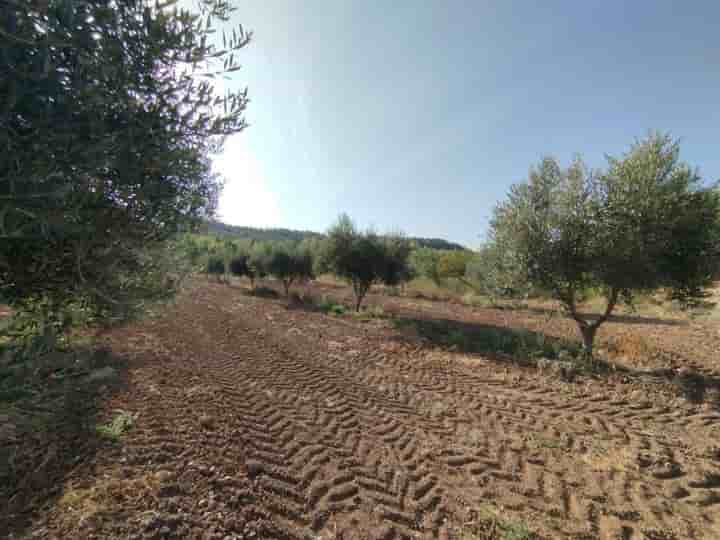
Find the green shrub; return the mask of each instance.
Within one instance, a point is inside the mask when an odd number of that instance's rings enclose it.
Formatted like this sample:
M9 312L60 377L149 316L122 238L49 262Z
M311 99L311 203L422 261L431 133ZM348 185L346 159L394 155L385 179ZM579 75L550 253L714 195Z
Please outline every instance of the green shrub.
M210 256L207 261L206 270L207 274L215 276L219 281L225 273L225 264L224 260L220 257L216 256Z
M124 435L133 427L139 414L125 411L119 409L118 413L108 424L97 426L97 433L101 436L117 442L121 440Z

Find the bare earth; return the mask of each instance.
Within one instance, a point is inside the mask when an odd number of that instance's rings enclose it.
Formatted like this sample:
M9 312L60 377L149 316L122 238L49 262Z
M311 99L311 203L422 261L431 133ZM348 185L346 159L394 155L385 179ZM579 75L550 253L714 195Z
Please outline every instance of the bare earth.
M34 514L34 522L25 532L40 538L125 538L282 539L517 538L477 527L483 516L495 515L505 522L525 522L537 538L606 539L719 539L720 529L720 414L714 404L694 404L658 386L624 383L620 377L579 379L573 383L481 355L448 351L382 320L367 322L286 307L284 302L251 297L229 286L202 284L184 295L176 306L160 317L115 330L104 337L114 353L127 361L127 387L104 404L108 418L116 408L139 413L136 425L119 445L108 443L63 476L63 492ZM709 376L717 376L720 336L714 328L694 325L669 326L610 324L605 336L627 330L644 335L652 346L669 351L659 368L691 356L691 364ZM492 311L388 298L385 306L421 316L487 323ZM532 328L533 322L513 313L514 323Z

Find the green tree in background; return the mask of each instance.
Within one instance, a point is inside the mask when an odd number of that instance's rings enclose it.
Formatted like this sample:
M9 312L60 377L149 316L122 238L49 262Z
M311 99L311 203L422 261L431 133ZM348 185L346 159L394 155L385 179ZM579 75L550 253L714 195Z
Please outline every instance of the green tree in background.
M220 282L226 271L226 267L225 262L223 258L216 255L212 255L207 259L206 269L206 273L210 276L215 276L218 282Z
M610 158L607 172L591 171L578 158L565 170L555 160L547 158L531 171L527 182L513 186L507 200L497 207L491 223L491 241L484 252L507 277L551 292L579 327L586 352L591 355L595 336L599 327L611 314L619 301L631 302L634 292L667 288L686 303L702 295L718 266L717 245L720 203L718 192L702 187L698 173L679 159L679 145L666 134L654 134L634 145L621 158ZM578 305L588 289L600 290L606 298L606 307L598 317L590 317L578 312Z
M407 266L410 249L406 240L398 234L385 239L371 231L359 232L350 218L343 213L329 231L325 249L326 264L337 276L350 282L355 296L355 310L360 311L362 301L374 283L382 282L388 285L398 285L408 274Z
M215 23L227 21L232 10L227 0L199 0L197 13L178 8L175 1L153 2L141 0L48 0L44 2L0 2L0 242L0 300L22 310L42 298L49 313L80 297L99 314L137 305L144 299L168 292L168 284L151 253L174 234L213 214L221 184L210 168L209 156L221 149L225 137L244 130L245 91L216 95L212 79L239 69L236 54L251 38L241 27L222 37L222 48L210 43Z
M273 246L269 256L266 260L266 272L276 278L280 280L283 284L285 295L288 298L291 285L296 282L313 278L313 259L311 254L307 251L300 250L298 246L281 243Z

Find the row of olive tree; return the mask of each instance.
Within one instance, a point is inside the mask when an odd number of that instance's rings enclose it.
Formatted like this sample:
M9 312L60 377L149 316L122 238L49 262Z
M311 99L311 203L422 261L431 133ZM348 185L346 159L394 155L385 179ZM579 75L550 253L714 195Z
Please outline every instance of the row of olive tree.
M306 281L314 278L313 259L313 254L301 244L283 242L273 244L267 243L259 244L246 252L240 253L231 259L229 265L230 273L238 277L248 277L254 290L256 278L262 278L269 275L274 277L282 282L286 298L289 294L292 284Z
M592 355L596 331L611 315L620 302L632 303L633 294L664 288L676 299L688 304L700 298L720 267L720 195L717 190L703 185L697 171L679 159L679 144L666 134L652 134L644 140L637 142L620 158L608 157L608 167L603 171L591 170L578 158L567 168L562 168L554 158L546 158L531 170L527 181L513 186L506 201L496 207L490 226L489 241L482 250L472 270L497 290L521 291L533 287L548 291L578 325L587 355ZM578 310L588 290L601 291L607 304L599 316L588 316Z
M312 279L321 274L333 274L339 278L348 281L352 287L355 298L355 309L359 311L363 301L373 284L380 283L390 286L401 285L414 276L409 257L414 246L400 233L379 235L372 231L360 231L347 215L342 215L329 230L325 238L306 239L298 243L288 242L236 242L229 238L201 239L186 237L182 244L186 256L197 266L203 260L205 272L220 279L229 273L237 277L245 277L249 279L254 290L256 280L270 276L281 281L287 297L292 285Z

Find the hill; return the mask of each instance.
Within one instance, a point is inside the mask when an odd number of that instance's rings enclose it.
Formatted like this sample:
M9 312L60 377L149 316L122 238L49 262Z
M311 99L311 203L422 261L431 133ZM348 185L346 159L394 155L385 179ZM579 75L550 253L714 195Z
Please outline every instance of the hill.
M216 221L211 221L206 224L206 228L203 232L213 235L230 236L240 239L253 239L259 241L300 241L306 238L321 238L325 236L319 232L295 230L283 228L258 228L243 226L230 225ZM416 242L418 246L444 250L463 250L467 249L465 246L439 238L409 237L410 240Z

